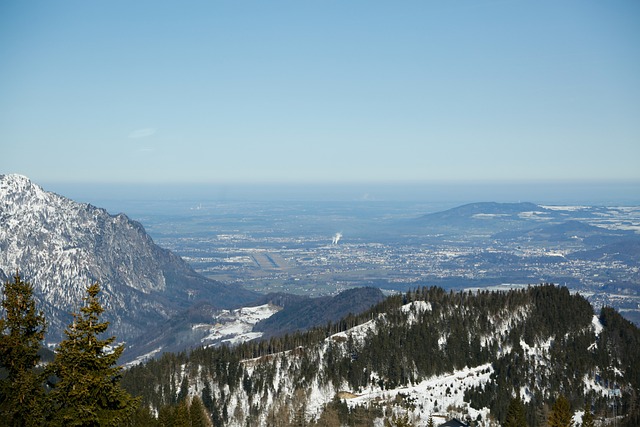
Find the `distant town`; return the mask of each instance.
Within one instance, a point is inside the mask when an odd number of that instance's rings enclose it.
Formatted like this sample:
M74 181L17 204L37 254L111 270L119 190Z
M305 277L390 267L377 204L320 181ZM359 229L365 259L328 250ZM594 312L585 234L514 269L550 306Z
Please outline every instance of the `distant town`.
M637 241L640 221L640 208L545 208L548 215L556 215L553 220L540 215L517 213L523 224L506 221L511 213L497 214L471 213L472 221L464 222L456 229L435 224L426 216L422 220L415 207L402 215L396 206L394 213L386 216L387 204L283 204L265 202L261 204L226 204L223 211L220 206L201 205L173 222L171 215L144 215L144 225L158 244L179 254L199 272L213 279L239 284L260 292L285 292L315 296L335 294L347 288L362 286L378 287L390 293L435 285L450 289L473 289L506 284L515 285L550 283L565 285L587 297L597 307L610 304L633 322L640 322L640 268L635 245L625 254L607 253L608 245Z

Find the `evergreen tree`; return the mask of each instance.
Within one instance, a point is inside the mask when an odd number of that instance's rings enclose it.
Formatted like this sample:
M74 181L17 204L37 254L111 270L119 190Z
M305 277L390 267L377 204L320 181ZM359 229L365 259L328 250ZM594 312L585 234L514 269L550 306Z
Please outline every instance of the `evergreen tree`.
M572 415L570 405L568 400L564 396L560 395L555 402L552 407L551 413L549 414L548 423L548 427L572 427Z
M210 424L206 410L201 400L198 396L194 396L191 401L191 404L189 410L190 417L191 427L208 427Z
M331 402L324 407L322 413L320 417L314 425L325 427L339 427L341 426L339 414L335 402ZM273 426L279 426L276 423L268 421L268 425Z
M159 408L158 421L158 425L162 427L172 427L175 425L176 413L176 406L166 405Z
M104 310L98 301L99 285L96 283L88 287L84 307L80 308L80 313L74 313L74 322L65 330L66 338L59 345L51 368L59 380L50 394L53 411L52 424L68 426L108 426L121 424L132 416L138 404L138 400L131 397L120 385L121 368L116 363L124 348L123 346L111 347L115 339L113 336L105 339L99 337L107 331L109 323L100 321L100 316Z
M151 412L149 408L143 405L139 405L132 417L127 423L123 424L123 427L162 427L158 420Z
M504 427L527 427L526 415L525 414L524 406L520 398L512 398L508 406L506 418L504 423Z
M411 423L407 414L406 414L400 417L393 416L390 421L389 419L385 420L385 427L410 427L414 424Z
M586 402L585 403L584 410L584 414L582 418L582 427L595 427L595 423L593 415L591 411L590 405Z
M41 425L44 419L43 410L43 405L45 394L43 386L44 378L42 373L37 373L35 369L39 361L38 351L45 334L45 320L42 312L36 310L32 285L22 280L17 272L13 282L4 283L2 306L4 310L4 317L0 319L0 368L5 372L0 381L0 411L3 425L12 426L22 426Z
M427 427L434 427L434 422L432 416L430 416L428 420Z
M191 423L189 405L187 399L185 398L178 403L175 413L175 417L173 427L190 427Z

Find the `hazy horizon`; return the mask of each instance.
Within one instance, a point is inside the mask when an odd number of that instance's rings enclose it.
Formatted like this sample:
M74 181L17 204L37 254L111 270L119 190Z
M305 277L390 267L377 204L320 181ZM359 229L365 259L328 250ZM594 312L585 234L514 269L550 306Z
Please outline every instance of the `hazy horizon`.
M382 183L378 182L360 183L324 183L302 184L280 183L197 183L193 184L177 183L141 184L99 183L37 183L48 190L80 202L93 203L164 201L185 201L189 202L208 201L289 201L382 202L429 202L449 204L479 202L531 202L539 204L570 204L635 206L640 205L640 181L594 182L483 182L439 181L428 182Z

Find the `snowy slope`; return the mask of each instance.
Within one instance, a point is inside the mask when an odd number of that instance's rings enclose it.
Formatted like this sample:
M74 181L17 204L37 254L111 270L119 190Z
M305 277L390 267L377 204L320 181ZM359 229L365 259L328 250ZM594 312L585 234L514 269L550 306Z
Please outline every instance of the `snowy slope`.
M306 420L317 420L326 405L339 396L350 406L390 404L396 414L407 414L405 405L408 401L414 409L408 412L415 425L425 425L430 415L437 421L443 421L453 416L461 418L469 416L475 419L489 420L488 408L474 409L464 399L465 390L474 386L480 386L487 382L493 371L491 364L469 367L423 380L417 383L386 390L374 384L365 389L351 390L346 383L338 385L322 380L329 374L323 361L328 351L346 354L348 341L358 345L380 330L380 325L387 322L385 314L380 314L376 318L345 331L331 335L318 345L310 348L302 348L244 361L245 378L258 380L266 364L272 367L275 373L271 382L259 393L249 393L241 387L231 392L227 386L211 381L210 385L217 399L228 398L228 413L237 415L230 419L228 425L240 427L246 423L245 415L258 408L261 420L255 425L268 425L267 416L274 408L286 403L294 407L304 407ZM319 371L310 381L305 393L299 391L301 381L306 381L293 372L299 371L304 364L309 362L318 365ZM416 314L432 310L429 302L417 301L401 307L400 311L408 315L408 323L414 323ZM195 396L205 386L201 381L190 385L190 393ZM183 379L178 375L175 380L177 387Z
M408 415L414 426L425 426L430 416L437 424L453 417L482 426L497 426L504 418L507 404L514 397L520 397L527 404L529 418L539 406L550 405L561 390L570 391L572 402L591 401L598 412L606 415L611 398L624 399L636 388L635 377L626 373L636 372L637 359L626 343L640 342L640 334L616 314L604 312L595 317L592 308L582 297L570 294L566 288L543 285L520 290L474 293L449 293L433 288L401 297L393 296L350 324L355 326L344 330L330 326L303 335L242 346L239 352L200 350L191 358L184 356L148 371L138 371L137 376L159 376L140 391L154 397L150 404L155 408L175 400L180 390L187 386L190 396L200 396L207 401L215 419L228 426L257 426L276 425L280 422L299 424L348 413L365 416L368 424L383 426L385 417ZM228 324L209 329L217 339L222 339L226 331L244 334L249 328L238 324L230 310ZM579 407L573 407L577 419L581 418ZM256 307L249 316L261 317Z
M224 307L247 301L254 296L241 289L236 290L198 275L178 256L155 245L142 226L123 214L111 215L103 209L77 202L44 190L23 175L0 175L0 277L3 283L17 272L34 285L36 296L45 311L49 325L49 341L59 339L62 329L70 322L69 314L81 305L86 287L97 280L102 286L101 298L107 319L112 322L112 331L120 339L129 340L160 323L199 299L212 300Z
M191 331L195 338L184 348L190 348L202 346L207 347L222 345L234 345L262 337L263 332L254 331L254 326L259 322L270 317L281 310L281 307L271 304L265 304L258 306L252 306L231 310L220 310L213 313L209 322L190 324ZM151 349L141 354L134 354L130 348L125 349L125 355L122 360L126 361L124 367L129 368L159 356L166 351L161 340L153 340ZM184 331L177 330L168 332L173 336L179 335L183 336L191 334Z
M192 326L193 329L198 329L206 331L207 335L201 340L202 344L206 346L222 343L226 343L231 345L240 343L258 338L262 336L263 332L254 332L253 327L259 322L270 317L282 308L271 304L265 304L257 307L244 307L233 310L224 310L213 318L215 323L211 324L197 324Z

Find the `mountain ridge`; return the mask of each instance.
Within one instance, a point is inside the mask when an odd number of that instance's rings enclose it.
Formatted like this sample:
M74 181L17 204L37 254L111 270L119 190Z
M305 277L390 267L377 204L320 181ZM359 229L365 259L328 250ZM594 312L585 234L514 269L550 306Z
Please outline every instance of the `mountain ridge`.
M199 300L205 300L220 308L238 306L258 298L256 293L209 279L197 273L182 259L170 251L156 245L140 223L132 220L122 213L111 215L105 210L89 204L76 202L54 193L48 192L22 175L0 175L0 278L4 282L17 272L33 285L35 298L41 305L49 322L48 341L60 339L73 311L81 304L85 289L90 283L99 282L102 289L101 297L109 320L112 324L110 331L124 341L133 339Z
M320 327L351 314L355 315L365 311L385 298L379 289L369 288L352 288L333 296L319 297L314 298L297 295L276 293L264 295L250 305L234 310L234 312L250 311L259 306L274 306L273 313L257 322L248 322L239 314L233 320L253 324L248 330L240 331L234 336L233 331L212 337L210 332L229 322L229 310L219 310L203 302L194 305L163 323L161 326L134 345L126 348L121 362L130 365L152 357L157 357L167 352L188 351L201 346L233 345L254 339L262 340L293 333L299 333L315 327Z
M621 397L628 427L638 419L640 408L634 397L640 381L640 360L636 350L640 342L640 330L610 308L604 308L597 316L589 303L579 295L571 295L567 288L547 284L506 291L447 292L439 288L421 288L407 294L389 297L367 312L309 332L261 342L245 343L235 348L198 349L188 354L167 354L157 361L131 368L125 375L122 382L154 409L175 403L185 396L199 396L216 424L234 426L256 426L304 423L327 426L348 425L374 425L386 416L407 414L414 425L424 425L431 415L448 418L456 417L478 426L494 426L504 422L508 404L516 396L523 400L529 425L533 427L546 425L546 411L560 393L566 395L577 414L588 401L598 416L610 419L610 399L613 394Z
M265 332L264 338L267 338L305 330L310 328L324 325L342 318L349 314L360 314L384 299L383 293L377 288L352 288L344 291L334 296L310 298L299 300L292 303L279 312L268 318L263 320L256 325L255 330ZM272 301L269 297L265 299Z
M507 202L472 202L442 211L424 215L423 217L437 217L467 215L472 215L481 213L492 214L497 214L518 213L534 211L547 211L547 209L539 205L529 202L515 202L511 203Z

